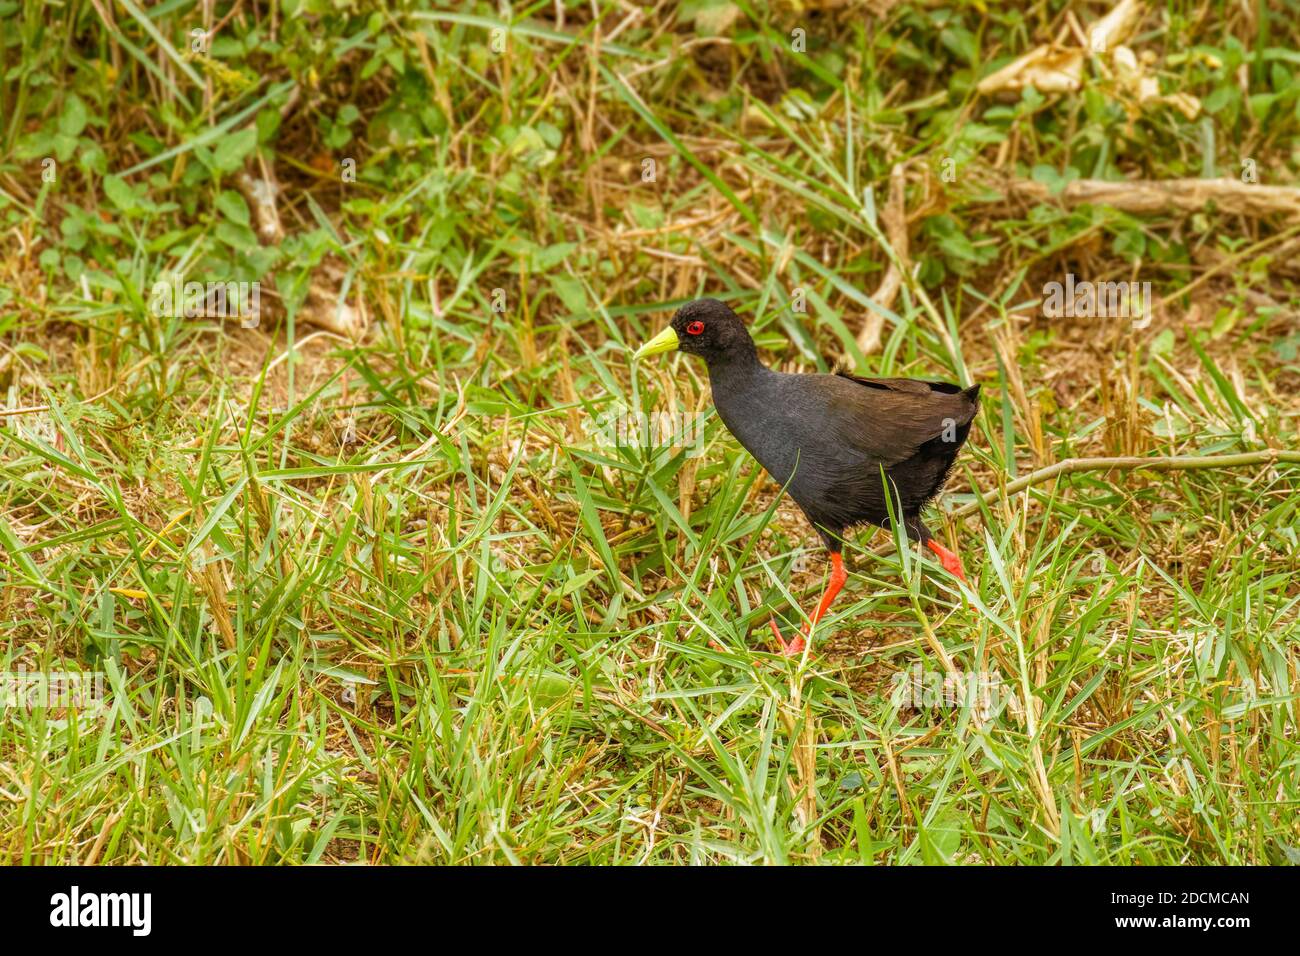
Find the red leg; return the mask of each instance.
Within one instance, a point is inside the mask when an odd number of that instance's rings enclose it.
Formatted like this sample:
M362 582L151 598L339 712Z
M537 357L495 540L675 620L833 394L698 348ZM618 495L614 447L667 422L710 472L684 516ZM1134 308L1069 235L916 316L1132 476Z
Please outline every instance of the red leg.
M959 579L964 583L968 583L965 576L961 561L958 555L938 543L935 539L931 538L927 543L928 548L935 553L944 569Z
M838 552L831 552L832 569L828 584L810 621L801 628L801 632L787 644L782 642L782 653L788 657L802 652L811 630L823 618L846 581L847 577L843 567L842 555ZM771 620L770 624L779 641L781 640L775 622Z

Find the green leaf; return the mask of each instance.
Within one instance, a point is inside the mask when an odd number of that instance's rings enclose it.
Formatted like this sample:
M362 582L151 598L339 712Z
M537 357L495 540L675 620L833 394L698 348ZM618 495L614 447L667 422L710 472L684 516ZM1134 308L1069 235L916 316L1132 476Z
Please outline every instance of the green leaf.
M104 192L108 199L122 212L128 213L137 209L139 205L134 192L124 180L114 174L104 177L103 184Z
M579 280L566 276L553 275L548 278L552 289L563 304L567 311L574 314L585 314L588 310L588 300L582 284Z
M577 243L557 243L541 249L534 250L530 258L530 269L535 273L547 272L554 267L562 262L574 251L578 248Z
M1172 355L1175 343L1175 338L1172 330L1164 329L1154 337L1150 345L1150 351L1152 355L1158 355L1164 357Z
M250 212L244 199L238 192L231 190L225 190L218 197L215 204L218 211L228 219L241 226L247 227L250 223Z
M1232 102L1236 93L1232 87L1222 86L1210 93L1203 101L1203 109L1210 114L1218 113Z
M217 225L215 232L217 239L226 245L241 252L254 252L261 246L251 228L228 222L223 222Z
M255 147L257 142L257 132L255 128L249 127L220 138L213 152L213 166L222 173L234 172L243 166L246 159Z
M972 32L960 26L953 26L943 30L940 35L940 40L944 47L965 61L967 65L974 66L979 56L978 40Z
M741 13L740 8L731 2L715 0L706 4L696 12L694 20L697 33L703 36L718 36L726 34L733 25Z
M75 93L70 95L65 102L59 120L59 131L66 136L73 137L79 136L87 124L88 114L84 101Z

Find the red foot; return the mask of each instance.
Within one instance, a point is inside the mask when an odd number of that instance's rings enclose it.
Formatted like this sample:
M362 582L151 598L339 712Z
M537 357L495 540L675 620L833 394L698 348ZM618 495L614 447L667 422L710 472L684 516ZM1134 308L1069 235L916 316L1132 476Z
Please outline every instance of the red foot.
M847 577L843 567L842 557L839 552L832 552L831 557L832 568L828 585L810 622L802 627L800 633L787 644L781 637L778 627L774 619L769 619L769 625L781 649L780 653L786 656L792 656L802 653L807 643L811 628L815 626L828 611L831 604L845 582Z
M933 538L926 542L928 547L935 553L944 569L955 576L964 583L968 583L964 573L962 563L958 555L944 547Z
M769 626L778 645L779 653L785 656L793 656L802 653L805 645L804 634L797 635L788 643L782 638L777 624L774 618L769 620Z

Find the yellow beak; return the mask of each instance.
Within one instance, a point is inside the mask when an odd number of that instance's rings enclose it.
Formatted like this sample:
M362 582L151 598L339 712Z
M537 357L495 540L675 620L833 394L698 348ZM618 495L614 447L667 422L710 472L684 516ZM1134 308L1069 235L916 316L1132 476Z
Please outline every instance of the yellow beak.
M632 359L637 360L652 355L676 350L679 346L679 339L674 329L670 326L665 328L659 333L635 351Z

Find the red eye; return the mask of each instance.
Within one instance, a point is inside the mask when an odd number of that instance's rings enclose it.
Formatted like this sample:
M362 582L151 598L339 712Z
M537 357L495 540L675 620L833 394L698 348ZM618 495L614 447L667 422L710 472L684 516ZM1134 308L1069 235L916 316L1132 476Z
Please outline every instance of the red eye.
M690 335L695 336L702 334L705 327L704 322L696 320L689 323L686 328L686 332Z

